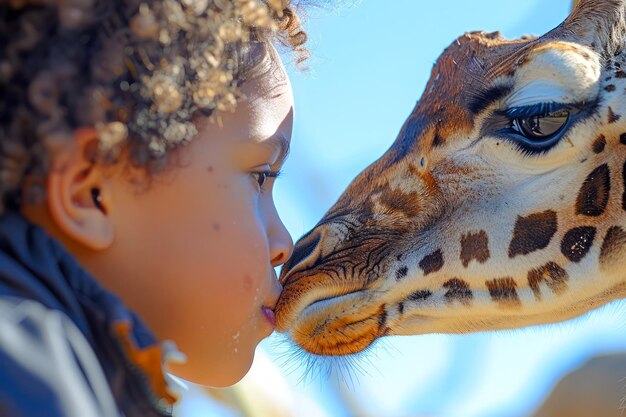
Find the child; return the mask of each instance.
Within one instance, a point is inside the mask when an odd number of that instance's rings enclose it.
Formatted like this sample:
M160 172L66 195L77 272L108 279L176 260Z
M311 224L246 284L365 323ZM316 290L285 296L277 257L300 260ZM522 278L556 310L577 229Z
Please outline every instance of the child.
M250 367L256 345L274 329L273 308L281 290L273 269L289 258L293 244L275 209L271 191L288 151L293 119L293 101L289 80L271 42L277 39L291 46L300 60L306 38L293 7L285 0L0 0L0 185L2 205L0 225L0 416L169 416L174 399L162 376L164 369L193 382L215 386L231 385L243 377Z

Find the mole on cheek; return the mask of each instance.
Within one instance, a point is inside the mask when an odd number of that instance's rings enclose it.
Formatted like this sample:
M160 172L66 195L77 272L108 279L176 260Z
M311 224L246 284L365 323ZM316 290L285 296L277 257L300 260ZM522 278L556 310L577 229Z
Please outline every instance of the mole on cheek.
M208 166L207 168L207 172L209 173L213 173L213 168L212 166Z
M213 230L217 232L218 231L221 229L221 225L218 223L214 223L212 226Z
M245 275L243 281L243 286L244 290L250 290L252 287L252 279L250 275Z

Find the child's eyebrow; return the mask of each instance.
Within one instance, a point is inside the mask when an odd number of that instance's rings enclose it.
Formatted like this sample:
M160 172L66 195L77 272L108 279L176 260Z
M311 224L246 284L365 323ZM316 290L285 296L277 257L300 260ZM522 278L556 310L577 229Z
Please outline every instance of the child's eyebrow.
M265 146L270 147L274 152L278 150L278 155L275 164L281 166L286 159L289 153L290 149L290 142L284 135L280 133L276 133L271 137L261 142Z

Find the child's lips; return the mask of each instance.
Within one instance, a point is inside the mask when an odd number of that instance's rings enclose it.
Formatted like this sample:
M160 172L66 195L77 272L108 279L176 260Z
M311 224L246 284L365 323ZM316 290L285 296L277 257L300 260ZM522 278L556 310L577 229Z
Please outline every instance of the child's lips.
M276 320L274 311L270 308L263 305L262 310L265 317L271 325L273 327L275 327Z

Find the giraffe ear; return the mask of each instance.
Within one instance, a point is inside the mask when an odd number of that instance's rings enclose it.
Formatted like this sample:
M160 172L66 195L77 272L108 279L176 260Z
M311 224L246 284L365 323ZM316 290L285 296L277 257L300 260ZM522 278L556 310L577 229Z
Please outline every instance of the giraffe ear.
M570 39L573 33L580 43L590 46L594 46L598 52L607 52L612 54L623 49L626 32L626 0L573 0L572 11L568 18L558 27L553 31L561 35L566 35Z

